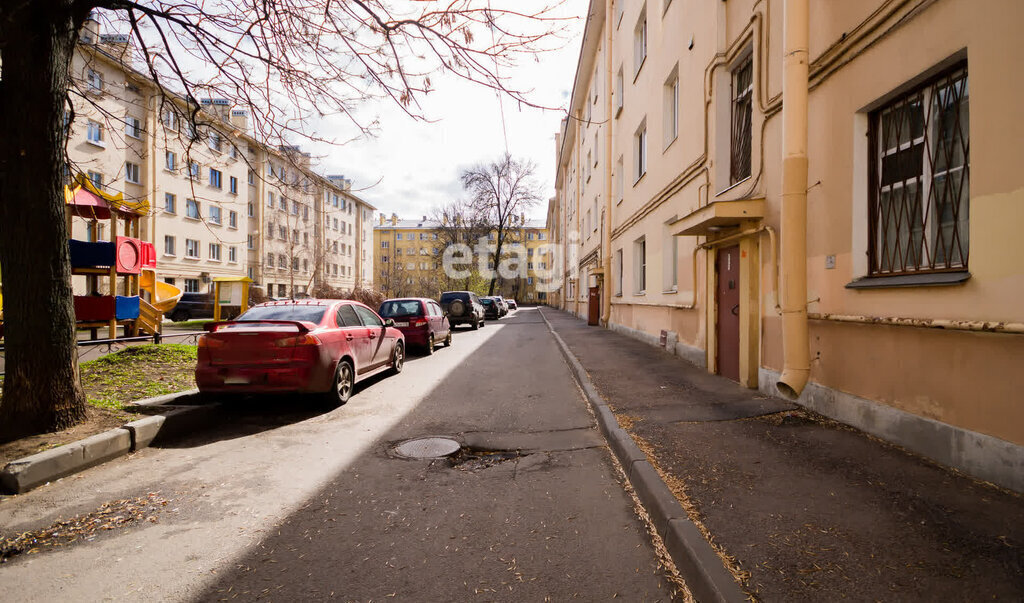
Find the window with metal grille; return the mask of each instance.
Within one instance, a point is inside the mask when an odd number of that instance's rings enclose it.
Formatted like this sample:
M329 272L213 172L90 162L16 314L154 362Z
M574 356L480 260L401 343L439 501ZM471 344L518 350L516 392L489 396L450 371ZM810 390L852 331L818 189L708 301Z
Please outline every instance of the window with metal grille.
M869 255L870 273L882 275L963 270L968 266L969 186L969 103L967 63L963 62L873 112L870 117L869 141L870 145Z
M731 134L730 157L730 185L741 181L751 176L751 136L753 76L751 55L742 61L732 72Z

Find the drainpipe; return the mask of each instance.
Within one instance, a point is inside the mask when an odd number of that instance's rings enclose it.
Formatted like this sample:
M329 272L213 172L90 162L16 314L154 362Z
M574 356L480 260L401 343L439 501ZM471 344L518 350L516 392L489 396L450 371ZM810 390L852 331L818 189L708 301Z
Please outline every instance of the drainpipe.
M606 181L605 190L606 203L605 207L603 240L602 244L603 258L603 284L602 313L599 324L609 328L611 307L612 262L611 245L612 221L612 168L613 164L612 159L613 148L612 144L613 78L612 70L613 6L614 2L624 0L606 0L605 17L606 40L605 45L605 94L606 102L605 135L605 152L604 156Z
M808 168L807 145L808 117L808 58L809 0L784 0L784 19L783 107L782 216L781 234L783 347L784 365L777 387L782 396L792 399L797 398L807 383L810 373L807 306L806 242L807 230L807 188Z

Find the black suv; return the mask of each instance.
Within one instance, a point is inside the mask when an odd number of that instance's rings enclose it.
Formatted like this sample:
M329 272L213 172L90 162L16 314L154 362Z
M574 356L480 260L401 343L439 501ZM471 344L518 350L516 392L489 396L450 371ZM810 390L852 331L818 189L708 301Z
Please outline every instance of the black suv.
M211 291L207 293L183 293L178 303L168 315L171 320L177 322L201 318L213 318L214 310L213 295Z
M463 324L469 324L475 330L484 325L485 312L480 300L475 293L468 291L453 291L441 293L440 302L442 309L448 317L451 327Z

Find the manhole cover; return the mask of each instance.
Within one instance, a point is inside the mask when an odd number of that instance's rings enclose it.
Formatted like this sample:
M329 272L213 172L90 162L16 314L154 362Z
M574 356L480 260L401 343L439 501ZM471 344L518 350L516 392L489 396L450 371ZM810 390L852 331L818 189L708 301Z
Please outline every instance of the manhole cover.
M448 456L459 451L461 447L460 443L453 439L445 437L424 437L405 441L395 447L395 451L398 455L409 458L438 458Z

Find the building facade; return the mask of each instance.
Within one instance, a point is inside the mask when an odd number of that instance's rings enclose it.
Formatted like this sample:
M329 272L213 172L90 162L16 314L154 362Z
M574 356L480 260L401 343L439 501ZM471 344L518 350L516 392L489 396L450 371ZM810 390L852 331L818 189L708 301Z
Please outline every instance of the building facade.
M148 199L153 210L142 226L141 238L154 244L157 252L158 278L187 292L209 291L213 278L248 276L271 296L307 295L318 283L334 289L373 288L369 241L362 232L374 208L351 192L351 181L320 176L313 171L309 155L294 147L274 147L256 140L249 130L247 111L233 109L225 99L202 99L198 108L180 98L163 96L153 81L131 67L130 38L122 35L98 35L96 23L90 21L71 64L74 93L68 140L69 174L84 173L100 190L134 200ZM85 240L108 239L107 225L75 218L70 236ZM82 292L86 281L75 278L75 289Z
M436 297L444 290L472 290L483 295L489 290L490 277L487 272L497 270L493 256L496 249L497 232L492 231L484 235L482 242L461 229L430 220L425 216L420 220L401 219L394 213L389 219L382 212L374 229L374 263L378 285L388 296L415 296ZM517 276L501 279L495 292L523 303L546 303L548 293L544 285L553 266L547 229L543 221L527 219L521 215L507 231L502 253ZM471 255L459 255L466 260L457 263L457 272L448 275L444 267L444 249L451 243L463 244L472 249ZM485 253L489 256L483 259L487 266L482 268L479 258Z
M1024 122L1011 104L1024 83L999 75L1009 57L1024 56L1024 42L1011 30L1024 8L1010 0L978 4L966 0L839 2L748 0L708 3L689 0L591 1L568 119L558 135L557 193L549 220L565 258L559 306L593 321L655 343L664 330L674 352L707 369L768 393L798 394L801 404L997 483L1024 490L1024 380L1014 368L1024 356L1024 266L1010 230L1024 218L1024 176L1015 168ZM807 301L793 302L785 293L802 287Z

